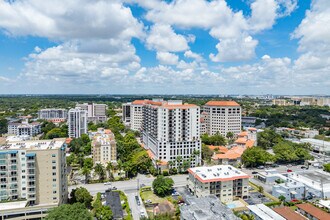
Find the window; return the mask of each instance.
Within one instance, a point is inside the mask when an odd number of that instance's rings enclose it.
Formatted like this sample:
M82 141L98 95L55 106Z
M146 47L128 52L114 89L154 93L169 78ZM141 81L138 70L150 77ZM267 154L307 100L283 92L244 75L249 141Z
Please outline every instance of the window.
M56 176L56 172L53 172L52 175L55 176Z
M52 154L52 157L56 157L56 154Z

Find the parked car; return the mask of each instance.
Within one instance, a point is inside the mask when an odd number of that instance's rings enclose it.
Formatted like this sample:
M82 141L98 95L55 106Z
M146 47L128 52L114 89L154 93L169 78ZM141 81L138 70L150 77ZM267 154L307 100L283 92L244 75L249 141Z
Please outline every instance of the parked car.
M287 169L287 172L294 172L290 169Z
M273 164L270 166L274 168L275 167L279 167L279 165L277 164Z
M292 167L292 164L287 164L287 167Z
M138 206L142 205L141 204L138 196L135 196L135 199Z
M111 185L111 182L105 182L104 185Z
M113 186L112 189L113 190L117 190L117 187Z
M301 166L301 169L307 169L307 167L305 166Z
M253 171L252 174L258 174L258 172L257 171Z
M260 169L264 169L266 167L262 166L259 166L256 168Z
M172 194L172 196L179 196L180 194L178 192L174 191Z
M140 212L140 217L143 218L143 217L147 217L145 212L143 211Z
M262 198L266 196L262 194L261 194L257 196L259 197L257 198Z

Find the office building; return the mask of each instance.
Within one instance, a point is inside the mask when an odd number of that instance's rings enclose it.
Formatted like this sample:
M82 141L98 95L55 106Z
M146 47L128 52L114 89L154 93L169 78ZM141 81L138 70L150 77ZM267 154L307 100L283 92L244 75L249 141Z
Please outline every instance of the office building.
M116 162L116 159L117 155L115 137L113 133L108 129L99 128L97 132L93 133L92 138L92 153L94 165L96 163L101 163L105 165L109 162Z
M233 201L233 197L239 197L244 199L248 197L248 188L249 176L241 171L230 165L217 165L210 167L197 167L188 169L188 187L191 192L198 197L204 197L210 195L214 195L219 198L221 202L225 203Z
M38 111L38 119L42 119L53 122L54 123L58 123L66 121L68 116L67 111L66 109L42 109Z
M270 208L263 204L258 204L254 205L248 205L247 207L250 211L252 215L253 215L255 220L285 220L285 218L281 216L281 215L274 211Z
M106 117L108 106L105 104L88 103L85 103L81 104L76 104L76 107L81 108L81 109L86 111L87 113L87 123L92 122L96 124L96 123L105 122L107 121L107 115Z
M141 105L143 114L142 133L142 142L145 148L149 150L150 156L153 159L154 163L159 160L165 163L171 160L174 164L171 167L178 167L178 163L177 159L179 156L184 160L190 160L190 167L195 167L200 163L201 157L201 144L199 128L200 122L200 109L197 105L189 104L183 104L181 100L171 100L169 101L146 101L138 104ZM131 117L131 122L133 123L133 117Z
M180 207L180 219L183 220L209 220L213 219L222 220L237 220L241 219L239 218L225 205L221 203L217 197L213 195L209 195L209 196L201 198L189 197L186 200L186 205Z
M68 136L71 138L77 138L81 137L82 134L86 134L88 129L87 124L87 111L77 107L78 108L71 109L69 110L68 115Z
M203 123L205 124L206 128L206 133L210 135L214 135L218 133L224 136L226 136L229 131L237 135L241 132L241 107L237 102L233 101L209 101L204 105L202 110L203 112L201 115L203 119Z
M14 219L25 215L32 205L36 211L42 206L45 213L45 207L51 207L59 205L66 202L68 194L67 185L66 166L65 147L66 149L65 139L54 139L52 140L25 141L15 142L8 142L0 147L0 201L6 201L6 203L0 203L0 218L6 219L11 217ZM39 210L35 213L43 212ZM22 219L29 219L30 217L23 218Z
M17 122L12 122L8 123L8 134L11 134L19 136L36 136L36 135L41 133L41 125L39 122L35 122L29 123L27 119L25 121L24 119L21 123Z
M330 198L330 174L326 172L319 170L310 170L306 171L288 173L287 179L285 183L274 185L272 191L272 195L278 198L278 197L282 195L289 201L293 199L314 198L319 198L323 199L326 198Z

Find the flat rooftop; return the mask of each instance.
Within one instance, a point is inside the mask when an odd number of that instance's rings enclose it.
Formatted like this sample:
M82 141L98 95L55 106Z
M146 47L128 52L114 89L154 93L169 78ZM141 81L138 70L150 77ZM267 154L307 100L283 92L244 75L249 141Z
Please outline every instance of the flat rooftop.
M250 176L245 173L230 165L215 165L217 166L205 167L197 167L188 169L188 172L192 174L192 175L196 175L196 178L202 182L226 181L245 178L250 178L248 177Z
M18 201L16 202L10 202L0 203L0 210L4 211L5 210L15 209L24 208L26 206L27 202L28 201Z
M65 143L66 138L58 138L60 139L46 140L35 140L17 141L9 142L0 146L0 151L11 150L24 150L22 149L29 150L41 150L58 149L62 147Z
M326 172L319 170L315 170L311 171L309 170L307 171L296 172L290 173L288 174L288 178L292 179L298 182L300 182L306 185L307 186L314 188L318 188L321 189L321 184L322 182L322 187L324 191L330 191L330 174Z
M266 206L263 204L259 204L255 205L251 205L247 206L247 208L261 219L266 220L270 219L275 220L286 220L282 216L277 213L270 208Z

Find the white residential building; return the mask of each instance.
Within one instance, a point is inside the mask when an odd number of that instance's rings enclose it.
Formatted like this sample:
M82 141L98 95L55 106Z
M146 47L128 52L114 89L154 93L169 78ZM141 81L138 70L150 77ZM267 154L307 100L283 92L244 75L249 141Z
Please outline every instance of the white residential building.
M77 107L73 109L71 109L69 110L68 115L68 133L69 137L74 138L79 138L82 134L86 134L88 129L87 124L87 111Z
M278 185L273 186L272 193L276 197L283 195L288 200L295 199L308 198L319 198L323 199L326 198L330 198L330 174L326 172L319 170L310 170L306 171L288 173L287 180L286 182Z
M225 203L233 201L233 197L247 198L249 192L248 188L249 176L241 171L230 165L217 165L210 167L197 167L188 169L189 174L188 177L188 186L190 191L194 193L198 197L204 197L210 195L215 195L220 198L221 202Z
M247 206L247 207L255 218L255 220L287 220L284 218L276 212L270 208L263 204L257 204L255 205L251 205Z
M57 123L66 121L68 116L67 111L66 109L42 109L38 111L38 117L39 119L43 119L48 121L52 121L53 123Z
M61 204L66 203L68 194L66 168L65 139L55 139L51 140L24 141L12 142L8 142L0 147L0 201L5 201L5 203L0 203L0 219L27 219L39 217L35 215L41 215L46 212L48 207L53 207ZM31 213L25 216L26 212ZM39 210L41 207L43 211ZM34 209L36 212L32 213Z
M96 163L101 163L105 165L109 162L116 162L117 151L116 150L116 143L114 134L108 129L100 128L99 127L97 132L93 133L92 138L92 152L94 165Z
M190 166L195 167L200 163L201 157L200 123L200 109L197 105L182 103L182 101L171 100L169 101L147 101L139 104L143 113L142 136L142 141L145 147L148 151L154 162L160 160L166 163L169 161L174 161L174 167L179 165L175 161L180 156L184 160L191 160ZM135 120L131 116L131 123ZM135 105L134 108L138 106Z
M88 103L84 103L82 104L76 104L76 107L78 107L87 112L87 122L99 123L100 122L106 122L107 118L106 114L107 112L108 106L105 104Z
M29 123L28 122L27 118L25 121L24 119L21 123L13 122L8 123L8 134L11 134L19 136L26 136L26 135L30 136L34 136L41 133L41 125L39 122L35 122Z
M237 102L233 101L208 101L203 107L203 111L202 115L203 119L203 123L205 123L206 129L205 128L206 133L210 135L214 135L218 133L224 136L226 136L229 131L237 135L241 132L241 107Z

